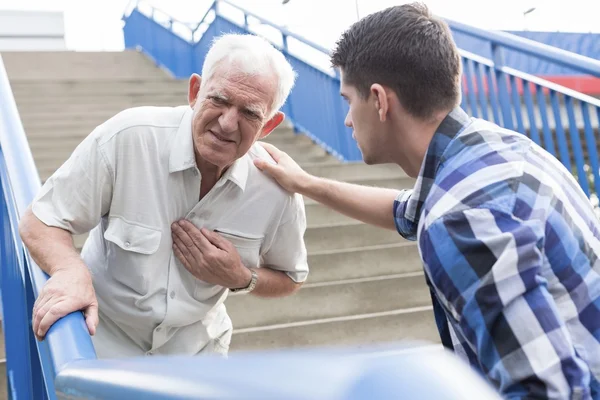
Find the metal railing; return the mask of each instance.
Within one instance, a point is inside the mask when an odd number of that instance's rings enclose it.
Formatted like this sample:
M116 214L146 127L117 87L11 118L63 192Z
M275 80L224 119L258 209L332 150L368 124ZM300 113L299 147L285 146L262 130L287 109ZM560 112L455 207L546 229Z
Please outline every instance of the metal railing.
M578 179L580 185L597 208L600 191L599 151L600 101L594 97L588 96L537 77L505 66L503 54L504 49L518 52L595 77L600 77L600 61L501 32L490 32L448 20L451 30L490 42L492 61L464 51L461 52L463 67L463 96L461 106L472 116L490 120L501 126L524 134L558 158Z
M224 32L251 33L257 25L271 27L279 36L279 40L274 40L273 44L281 50L298 74L296 86L281 109L296 131L305 134L331 154L341 160L358 161L362 159L360 151L351 136L351 130L344 125L344 120L348 107L340 96L340 79L336 72L323 65L317 66L305 59L321 56L328 61L328 50L282 27L228 1L223 0L213 2L202 20L194 26L188 26L170 16L158 22L153 16L159 15L168 16L168 14L142 2L137 3L136 7L124 15L124 32L126 48L139 48L159 65L167 69L177 78L187 79L192 73L201 71L205 55L213 38ZM243 14L239 23L224 16L221 9L224 5ZM174 26L187 26L187 31L177 31ZM197 32L205 32L201 37Z
M2 296L4 333L5 337L9 398L16 399L40 399L55 398L54 378L72 361L95 358L95 352L81 313L73 313L57 322L48 332L45 340L40 342L35 339L31 325L33 304L48 277L33 261L21 242L18 232L18 222L41 187L41 182L22 125L1 56L0 57L0 183L2 190L0 194L0 209L2 225L0 240L0 292Z
M453 21L447 21L454 33L489 42L493 61L461 50L464 71L462 106L471 116L490 120L502 126L525 134L561 160L566 167L576 175L583 190L595 203L600 192L600 185L597 137L600 124L600 102L596 99L525 73L506 67L503 61L503 50L517 52L585 74L600 77L600 61L589 58L507 33L482 30ZM205 54L212 39L223 32L253 32L249 19L276 29L281 40L271 40L286 56L298 74L298 81L283 109L296 130L308 136L330 153L342 160L351 161L361 160L361 154L351 136L351 131L343 123L348 108L339 96L340 81L337 73L315 66L314 62L301 57L289 46L292 40L309 47L322 55L328 55L328 50L243 8L224 0L214 2L202 20L191 28L186 40L173 29L177 21L170 17L162 25L152 18L158 11L152 8L150 15L143 15L138 7L124 16L127 47L138 47L172 72L176 77L187 78L191 73L200 71ZM243 13L243 22L237 23L220 11L220 5L226 5ZM197 38L200 26L205 34Z

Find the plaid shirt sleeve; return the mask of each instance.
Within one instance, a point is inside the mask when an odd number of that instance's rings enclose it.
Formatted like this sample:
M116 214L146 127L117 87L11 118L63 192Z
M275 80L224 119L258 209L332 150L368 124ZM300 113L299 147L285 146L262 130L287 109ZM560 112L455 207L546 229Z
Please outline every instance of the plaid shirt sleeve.
M578 355L552 296L548 291L547 282L542 271L544 227L534 221L523 222L504 212L487 209L469 209L449 214L429 222L425 219L423 230L419 239L426 270L461 344L477 355L482 370L506 398L589 399L590 372L587 364Z
M417 223L406 216L407 207L413 193L413 189L405 189L400 192L394 202L393 211L396 228L399 234L407 240L415 241L417 236Z

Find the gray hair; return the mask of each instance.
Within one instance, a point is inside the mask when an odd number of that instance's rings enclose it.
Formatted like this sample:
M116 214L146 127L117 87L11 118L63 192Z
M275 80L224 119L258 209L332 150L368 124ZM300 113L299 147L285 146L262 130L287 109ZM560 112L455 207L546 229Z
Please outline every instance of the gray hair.
M202 70L202 79L206 82L210 79L219 63L225 60L229 62L236 63L242 73L250 75L258 75L271 71L278 79L278 88L272 103L268 118L272 118L285 102L294 85L297 75L282 53L265 39L255 35L247 34L225 34L215 39L206 55Z

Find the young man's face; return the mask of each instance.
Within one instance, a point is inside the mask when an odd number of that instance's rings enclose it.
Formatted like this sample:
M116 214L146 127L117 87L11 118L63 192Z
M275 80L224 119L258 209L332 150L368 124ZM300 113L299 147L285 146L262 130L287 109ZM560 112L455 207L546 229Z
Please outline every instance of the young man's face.
M386 136L378 112L376 102L377 100L375 95L370 93L367 99L360 96L356 88L352 85L345 82L343 72L341 70L341 94L347 102L350 107L345 119L345 125L353 129L353 138L355 139L362 154L363 159L366 164L376 164L386 162L385 158L386 150Z

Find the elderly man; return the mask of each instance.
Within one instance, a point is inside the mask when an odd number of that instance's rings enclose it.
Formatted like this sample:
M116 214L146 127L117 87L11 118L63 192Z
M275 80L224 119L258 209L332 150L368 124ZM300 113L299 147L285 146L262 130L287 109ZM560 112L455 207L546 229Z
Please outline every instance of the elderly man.
M35 304L33 312L33 329L38 339L43 339L50 326L60 318L73 311L82 310L99 357L119 357L158 354L228 353L232 326L223 303L229 291L251 292L257 296L272 297L288 295L296 291L308 275L306 251L303 240L306 223L303 203L300 196L288 193L254 166L254 160L273 161L255 142L269 134L285 118L279 110L294 84L295 74L283 55L263 39L249 35L225 35L215 41L206 57L201 77L195 74L189 80L189 106L171 108L144 107L125 110L96 128L45 184L21 222L20 233L34 260L51 276ZM74 247L71 235L91 231L80 256Z
M255 161L290 191L296 191L365 222L395 230L408 239L416 239L433 296L435 313L444 345L452 348L510 399L600 399L600 224L587 198L568 170L556 159L525 136L468 116L460 107L461 60L447 24L430 14L425 6L417 3L393 7L369 16L353 25L340 39L331 60L341 71L341 95L350 103L346 123L352 129L366 164L395 163L417 180L414 190L400 191L354 185L309 176L285 154L267 145L278 165Z

